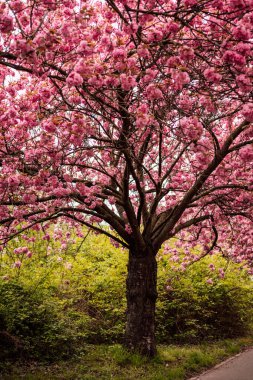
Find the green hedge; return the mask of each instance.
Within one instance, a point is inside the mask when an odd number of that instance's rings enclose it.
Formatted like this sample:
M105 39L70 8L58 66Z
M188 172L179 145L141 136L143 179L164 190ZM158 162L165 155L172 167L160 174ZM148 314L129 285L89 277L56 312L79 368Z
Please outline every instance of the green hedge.
M44 294L38 290L34 292L32 289L26 289L24 285L14 282L0 283L0 360L10 356L35 357L41 357L47 360L51 360L56 356L66 357L75 352L75 345L79 336L76 326L73 326L70 320L64 314L59 302L58 303L55 295Z
M214 264L217 269L227 265L226 261L220 257L209 257L193 265L184 272L177 275L171 273L171 278L170 285L167 291L164 286L166 275L161 276L159 283L160 295L157 307L157 313L158 335L159 339L164 341L197 342L206 339L232 338L248 334L251 328L253 312L253 306L252 281L247 274L237 265L230 263L223 279L219 278L218 271L213 271L209 269L210 263ZM213 285L206 282L212 277Z
M81 245L79 240L66 247L59 258L58 242L52 242L52 254L48 256L46 252L48 243L42 240L31 247L35 254L29 259L24 259L20 268L14 268L12 261L16 259L10 253L17 242L2 256L0 278L0 340L2 344L0 350L3 356L26 355L50 359L72 355L84 342L93 343L108 343L121 342L124 334L126 301L125 296L125 288L127 252L113 247L105 237L90 234ZM214 339L241 336L248 333L252 322L252 308L253 302L252 281L240 265L227 262L223 257L213 256L196 263L183 272L174 269L166 256L160 256L159 261L159 273L158 280L159 296L157 306L157 337L159 342L198 342L204 339ZM219 278L219 268L226 268L224 278ZM213 284L207 282L211 277Z

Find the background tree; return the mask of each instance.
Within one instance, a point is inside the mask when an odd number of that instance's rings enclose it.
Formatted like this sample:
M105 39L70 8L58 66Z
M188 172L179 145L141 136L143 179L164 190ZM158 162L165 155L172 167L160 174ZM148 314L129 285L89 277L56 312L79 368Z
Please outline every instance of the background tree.
M185 265L217 249L238 259L252 260L252 163L253 159L252 40L253 21L252 0L146 0L91 1L47 0L15 0L0 2L1 53L1 122L0 127L1 191L1 238L3 244L28 228L46 228L48 223L60 218L70 221L73 225L82 224L111 237L115 242L129 249L127 289L127 311L126 346L151 356L155 354L154 320L156 297L156 255L163 242L176 236L178 244L187 248L202 244L204 250L199 256L185 255Z

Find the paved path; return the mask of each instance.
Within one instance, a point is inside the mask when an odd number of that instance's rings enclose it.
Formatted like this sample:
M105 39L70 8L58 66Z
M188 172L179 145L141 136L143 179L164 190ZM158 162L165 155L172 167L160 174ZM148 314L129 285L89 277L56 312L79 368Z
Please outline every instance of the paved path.
M203 374L189 380L253 380L253 349L250 349L240 354L239 354L232 358L227 360L219 365Z

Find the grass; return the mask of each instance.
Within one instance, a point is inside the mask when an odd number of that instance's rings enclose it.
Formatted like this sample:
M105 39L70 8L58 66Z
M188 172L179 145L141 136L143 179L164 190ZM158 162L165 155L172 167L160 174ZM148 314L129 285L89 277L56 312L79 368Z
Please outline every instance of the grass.
M29 380L54 380L58 379L63 380L107 380L111 379L118 380L130 380L134 379L157 380L183 380L189 378L190 376L214 365L226 358L237 353L242 349L247 346L253 345L253 337L230 340L225 340L213 343L205 343L197 345L182 346L170 345L162 345L158 346L158 353L156 357L150 361L136 354L131 354L119 345L89 345L85 346L81 354L69 360L59 362L47 363L29 362L31 363L5 363L1 365L3 374L0 377L1 380L16 380L20 379Z

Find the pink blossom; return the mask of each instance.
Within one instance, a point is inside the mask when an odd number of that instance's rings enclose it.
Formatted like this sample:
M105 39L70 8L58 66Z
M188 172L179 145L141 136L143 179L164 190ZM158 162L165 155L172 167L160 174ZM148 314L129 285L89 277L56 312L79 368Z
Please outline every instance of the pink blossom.
M32 52L33 52L33 48L30 44L29 45L25 39L19 39L14 42L13 46L16 50L22 54L22 56L26 56Z
M14 11L18 12L22 10L24 6L23 2L20 0L13 0L15 1L11 1L11 6Z
M16 268L20 268L22 264L23 263L19 260L18 260L14 262L13 267Z
M147 97L149 100L153 100L160 99L163 97L162 91L155 85L153 84L151 84L147 86L146 91Z
M173 21L169 22L165 25L165 27L166 32L173 34L174 34L178 32L180 28L179 24Z
M252 80L247 76L243 74L241 74L236 77L236 81L241 91L246 92L250 92L252 89Z
M6 16L2 15L0 17L0 31L3 33L10 33L13 29L13 18L11 16L5 15Z
M244 7L244 0L230 0L229 2L232 8L233 6L233 8L236 7L234 8L239 7L237 8L241 7Z
M180 270L183 272L186 270L187 266L187 264L186 263L182 263L180 266Z
M188 73L187 72L179 71L172 69L172 73L171 76L174 83L173 84L174 89L176 90L180 90L182 89L184 85L188 84L190 82L190 78Z
M23 197L23 201L27 203L30 203L31 204L36 202L37 198L35 194L24 194Z
M32 256L32 252L30 251L29 250L26 254L27 259L28 258L31 258Z
M127 56L126 51L122 46L121 48L117 48L113 51L112 55L114 59L119 60L124 60Z
M188 7L189 7L193 6L197 4L197 0L184 0L184 5Z
M115 241L114 239L110 238L110 241L113 246L117 248L121 247L120 246L119 242Z
M182 127L182 130L185 135L192 140L195 140L199 139L203 132L203 127L196 117L188 117L190 118L185 117L183 118L182 118L180 122L180 126Z
M78 45L77 51L78 53L82 53L87 56L90 56L88 55L92 54L92 50L90 46L89 46L87 41L81 41L79 47Z
M240 66L244 66L246 63L245 57L240 54L239 54L234 51L228 50L223 55L223 57L222 57L225 63L231 63Z
M219 83L221 81L222 77L223 76L218 73L217 73L213 67L209 68L208 68L204 71L204 75L207 80L214 83Z
M55 10L57 7L57 1L55 0L42 0L43 3L45 7L49 10Z
M85 60L81 58L82 59L79 59L74 68L74 72L79 73L77 74L83 75L89 72L88 71L87 65Z
M129 91L136 85L136 81L134 76L128 76L125 74L121 74L120 77L121 85L124 91Z
M143 113L141 114L145 113L144 114L148 113L148 111L149 109L147 104L144 103L140 105L137 109L138 113Z
M221 268L219 268L219 277L223 279L225 275L225 273L223 269Z
M253 147L251 146L246 146L242 148L241 148L239 152L241 158L246 161L252 161L253 159Z
M249 40L251 36L250 34L250 30L248 29L244 26L239 26L241 27L236 27L232 29L232 34L233 32L234 37L240 40Z
M215 268L214 264L210 264L209 267L212 272L213 270L214 272Z
M71 34L71 29L70 25L69 25L66 23L64 23L61 28L61 32L64 37L69 37Z
M147 125L151 122L149 115L141 114L143 115L138 115L136 118L136 126L139 128L141 128Z
M206 280L207 284L212 285L214 284L212 283L214 283L212 278L210 278Z
M19 247L14 249L14 253L17 255L22 254L24 254L28 252L28 248L26 247Z
M45 234L42 239L48 241L50 240L50 235L49 234Z
M194 49L191 48L187 46L182 46L184 47L180 48L179 52L180 54L180 58L186 61L188 61L194 58L195 54L194 53Z
M52 239L58 240L55 261L73 242L72 236L86 236L87 231L82 229L83 224L111 235L116 234L136 251L149 250L150 244L155 254L166 238L173 237L165 251L175 263L173 268L177 273L209 251L215 237L214 226L217 230L218 246L233 260L252 263L252 229L253 149L252 52L253 0L147 0L142 3L138 17L130 9L136 5L134 0L118 0L117 9L109 5L110 1L37 0L1 0L0 5L1 57L0 116L0 192L1 242L6 241L27 228L37 232L21 240L30 246L16 246L13 261L28 261L32 254L29 249L36 235L42 240L43 231L52 231ZM223 272L210 266L205 281L214 273L214 279L208 279L216 284L216 277L223 277ZM56 218L69 225L68 230L61 230ZM130 226L134 226L138 239L131 239L132 232ZM54 250L44 244L47 254Z
M162 30L154 29L156 30L153 30L147 33L147 39L149 43L153 42L154 41L161 41L163 38L164 34Z
M252 122L253 122L253 103L247 103L243 106L242 110L242 114L245 118L247 121Z
M52 252L52 247L48 246L47 249L47 256L49 256Z
M212 102L210 98L202 96L199 99L200 104L204 107L205 107L206 111L209 112L215 112L215 106Z
M172 262L179 262L180 260L179 256L176 254L172 256L171 259Z
M44 125L44 129L49 133L54 133L56 130L56 125L55 125L52 123L47 123Z
M152 81L157 75L157 70L151 69L147 69L144 78L143 76L143 81L146 83Z
M143 46L139 46L137 50L138 56L144 58L145 58L149 56L149 52L148 49Z
M83 81L83 79L81 75L74 71L72 71L68 76L66 80L67 83L71 86L78 86L82 85Z
M239 53L244 56L247 56L251 54L251 45L248 43L240 42L236 45L235 46L235 50Z

